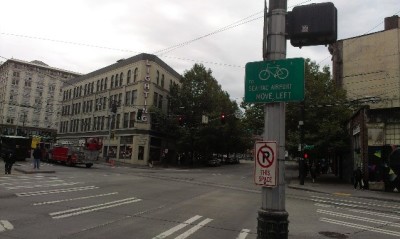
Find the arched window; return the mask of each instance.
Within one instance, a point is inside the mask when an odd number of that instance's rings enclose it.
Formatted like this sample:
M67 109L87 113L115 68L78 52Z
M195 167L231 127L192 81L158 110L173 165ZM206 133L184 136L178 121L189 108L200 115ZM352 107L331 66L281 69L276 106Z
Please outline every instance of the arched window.
M111 90L114 86L114 76L111 76L111 81L110 88Z
M101 83L100 90L102 91L104 88L103 89L104 85L104 78L101 79Z
M156 83L158 86L159 84L159 79L160 81L159 77L160 79L160 74L158 70L157 69Z
M127 74L127 84L132 83L130 82L131 80L131 70L129 70Z
M164 74L162 74L161 83L161 87L164 88Z
M108 78L106 77L105 79L104 88L106 91L108 83Z
M119 82L118 78L118 74L116 74L115 77L115 84L114 82L115 87L118 87Z
M123 84L123 72L121 72L120 75L120 81L119 86L122 86Z
M133 82L136 82L138 75L138 68L135 68L134 73L134 77Z

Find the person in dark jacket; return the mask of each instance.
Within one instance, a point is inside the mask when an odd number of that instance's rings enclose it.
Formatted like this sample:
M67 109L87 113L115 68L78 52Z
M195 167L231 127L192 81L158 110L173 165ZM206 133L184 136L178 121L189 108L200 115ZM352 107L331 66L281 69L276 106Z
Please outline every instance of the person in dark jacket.
M42 151L39 144L37 144L37 145L33 152L34 162L34 169L40 169L40 161L42 157Z
M356 170L354 172L354 187L356 190L359 184L360 189L363 189L361 179L362 181L362 172L360 167L358 166Z
M5 166L5 174L11 174L12 167L16 160L16 156L14 152L10 151L7 151L4 156Z

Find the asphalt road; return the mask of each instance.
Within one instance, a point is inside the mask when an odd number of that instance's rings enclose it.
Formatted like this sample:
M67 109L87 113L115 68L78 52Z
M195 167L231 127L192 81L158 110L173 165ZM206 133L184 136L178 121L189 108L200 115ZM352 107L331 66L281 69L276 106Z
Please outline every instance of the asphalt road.
M39 239L54 238L127 238L150 239L160 238L223 239L256 239L257 212L261 204L260 188L253 183L253 166L251 162L234 165L226 165L214 168L184 169L165 168L157 169L145 169L120 166L96 165L91 169L50 165L42 166L53 169L55 173L24 174L19 172L0 177L0 238L10 239L21 238ZM400 207L398 203L356 198L335 194L324 194L286 188L286 209L289 214L289 238L400 238ZM295 169L291 168L286 171L286 175L296 175Z

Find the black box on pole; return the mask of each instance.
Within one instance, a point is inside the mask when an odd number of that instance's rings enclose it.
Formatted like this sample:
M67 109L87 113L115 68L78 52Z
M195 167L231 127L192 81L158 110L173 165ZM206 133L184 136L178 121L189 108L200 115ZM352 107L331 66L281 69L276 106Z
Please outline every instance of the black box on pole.
M337 10L333 3L327 1L326 3L322 3L306 5L294 7L292 11L288 13L286 20L286 33L292 45L298 47L316 45L327 45L336 42L337 38Z

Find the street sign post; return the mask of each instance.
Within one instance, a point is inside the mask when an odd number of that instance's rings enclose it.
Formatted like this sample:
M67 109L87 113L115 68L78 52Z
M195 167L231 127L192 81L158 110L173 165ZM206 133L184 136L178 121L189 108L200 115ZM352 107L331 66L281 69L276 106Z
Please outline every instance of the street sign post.
M246 64L245 75L245 97L244 101L250 103L264 103L277 102L300 101L304 100L304 68L305 62L303 58L295 58L291 59L275 60L270 61L250 62Z
M260 142L255 142L255 165L254 180L256 185L261 185L265 187L277 187L278 165L277 146L277 142L267 141Z

